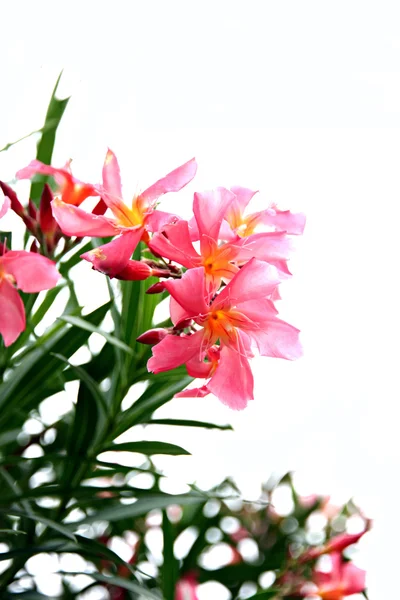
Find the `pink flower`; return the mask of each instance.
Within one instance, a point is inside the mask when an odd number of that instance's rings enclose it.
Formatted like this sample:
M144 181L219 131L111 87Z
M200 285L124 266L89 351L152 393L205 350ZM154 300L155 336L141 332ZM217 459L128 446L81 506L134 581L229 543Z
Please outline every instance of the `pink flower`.
M330 554L331 568L327 573L316 569L314 572L313 581L317 589L315 593L324 600L342 600L348 596L358 593L363 592L365 588L365 571L357 567L352 562L344 562L339 552Z
M24 292L33 293L49 289L55 286L59 278L59 274L54 263L45 257L35 253L24 251L9 251L0 257L0 332L3 337L5 346L11 345L25 328L25 314L24 305L17 291L18 288Z
M235 409L243 409L253 397L253 378L248 359L253 356L253 347L258 348L259 353L264 356L294 359L301 355L301 348L298 338L299 330L276 318L277 312L269 297L280 281L275 267L253 258L244 266L218 295L212 297L206 288L203 268L189 269L180 280L166 281L164 285L171 295L170 312L176 330L186 328L192 321L201 328L190 334L168 335L152 348L153 356L148 362L148 369L156 373L173 369L185 363L189 373L197 376L205 370L203 377L211 376L206 386L207 390L215 395L224 403ZM215 361L215 369L209 353L217 343L219 357ZM199 394L205 395L204 388ZM206 357L208 362L203 362Z
M305 226L305 215L301 213L293 214L289 211L282 211L277 208L276 205L272 205L265 210L249 214L245 214L247 206L253 197L258 192L238 186L235 186L230 189L235 195L235 199L231 204L227 211L225 218L232 230L237 236L246 237L253 234L258 226L262 225L267 226L276 231L283 231L295 235L302 234Z
M113 277L125 267L134 250L146 231L154 231L174 216L154 209L156 200L162 195L168 192L178 191L190 182L196 173L197 166L194 158L176 169L147 189L138 196L134 197L130 206L124 203L122 199L122 189L118 162L112 151L108 150L103 168L103 184L99 191L113 217L107 217L103 215L88 213L78 207L69 205L57 198L52 202L53 214L65 234L73 236L92 236L96 237L119 236L110 242L82 255L84 259L92 263L94 268Z
M196 591L198 586L197 581L194 576L186 575L179 580L176 585L175 592L175 600L198 600L198 596Z
M60 195L64 203L79 206L87 197L100 195L93 184L84 183L73 177L70 168L71 161L68 161L64 168L55 168L40 161L36 160L32 160L30 164L16 173L17 179L31 179L34 175L39 174L49 176L53 176L58 186L57 194Z
M274 265L284 273L289 274L286 263L290 250L290 241L285 232L268 232L255 234L243 239L231 232L228 227L223 228L224 219L230 208L236 201L236 196L230 191L222 187L202 193L195 193L193 205L194 219L189 223L183 220L179 220L165 225L161 231L155 234L149 244L152 251L177 262L187 268L203 267L210 289L218 290L221 280L230 280L239 271L239 267L254 257ZM233 242L219 244L219 239L226 239L226 232L233 238ZM200 240L200 255L196 250L193 245L193 240Z

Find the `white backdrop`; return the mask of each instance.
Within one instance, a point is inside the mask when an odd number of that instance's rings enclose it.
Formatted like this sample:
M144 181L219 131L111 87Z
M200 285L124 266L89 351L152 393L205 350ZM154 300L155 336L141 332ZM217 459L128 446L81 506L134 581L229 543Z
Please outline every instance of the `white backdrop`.
M186 445L193 453L193 458L174 458L163 465L174 475L206 484L233 473L248 498L257 496L259 483L274 470L294 469L304 491L326 492L345 500L353 494L375 521L373 530L362 542L357 564L367 569L371 600L395 598L393 570L397 568L399 446L398 442L399 356L398 226L400 143L400 5L394 0L297 1L184 1L44 2L16 2L2 8L3 25L0 40L0 147L41 126L51 90L60 69L65 68L59 95L72 95L59 135L53 165L60 166L71 156L75 175L89 182L99 181L106 148L110 146L118 156L127 197L195 155L199 164L198 176L187 190L185 205L173 206L173 199L163 202L164 211L173 207L189 216L192 191L217 186L241 185L261 190L259 203L277 202L280 207L307 213L307 226L291 264L294 279L283 286L282 316L303 330L305 357L294 364L264 358L256 362L256 398L244 412L234 413L213 399L172 401L168 413L234 423L235 433L174 432L172 440ZM34 157L35 145L33 138L0 155L0 178L7 181ZM99 302L93 286L104 289L102 277L83 264L82 269L89 284L81 299L89 308ZM29 188L19 183L20 196Z

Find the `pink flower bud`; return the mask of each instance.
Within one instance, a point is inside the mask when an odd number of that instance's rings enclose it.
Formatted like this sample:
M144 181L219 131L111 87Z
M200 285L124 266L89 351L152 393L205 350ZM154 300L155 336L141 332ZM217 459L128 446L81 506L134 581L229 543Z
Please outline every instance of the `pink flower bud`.
M152 269L148 265L143 262L134 260L129 260L127 264L122 271L118 272L115 276L117 279L124 280L133 280L137 281L146 279L152 275Z
M165 288L165 286L164 282L157 282L149 287L146 291L147 294L154 294L163 292Z
M45 184L43 190L40 202L39 213L39 224L41 229L44 234L53 234L57 228L57 223L54 218L52 212L51 206L50 204L53 199L53 194L48 184Z
M153 345L158 343L168 335L169 330L165 328L155 328L150 330L149 330L142 334L137 338L137 341L144 344Z

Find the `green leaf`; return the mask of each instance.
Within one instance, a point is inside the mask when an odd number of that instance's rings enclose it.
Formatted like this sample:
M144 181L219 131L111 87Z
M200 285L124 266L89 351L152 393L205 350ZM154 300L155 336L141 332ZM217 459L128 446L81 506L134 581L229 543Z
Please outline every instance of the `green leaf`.
M81 328L92 333L97 333L104 337L109 343L121 349L130 354L133 354L133 350L123 342L117 338L110 334L95 326L84 319L80 317L64 315L60 317L59 316L59 320Z
M171 400L173 396L187 386L193 379L187 375L184 366L167 373L163 373L156 376L150 376L150 384L139 399L127 410L120 414L117 420L117 424L114 430L114 437L116 437L131 427L139 423L144 423L149 421L151 416L155 410Z
M135 502L131 504L115 506L97 512L97 513L87 516L75 525L79 525L82 523L91 523L97 521L117 521L123 519L131 519L146 514L150 511L156 509L162 509L174 504L180 505L205 503L208 498L204 495L191 493L182 495L155 494L151 494L142 497Z
M113 444L103 447L102 451L127 451L136 452L147 455L161 454L168 455L190 455L190 453L184 449L174 444L164 442L152 441L140 441L138 442L128 442L117 444Z
M193 420L175 419L170 419L151 419L144 424L151 424L160 425L179 426L196 427L208 429L233 430L232 425L220 425L213 423L206 422Z
M164 509L163 514L162 526L163 538L163 564L161 568L161 577L163 596L164 600L174 600L176 583L178 576L178 563L175 557L173 548L175 539L174 540L173 527Z
M41 139L38 141L36 159L46 164L51 164L52 155L54 147L55 139L57 130L69 100L69 98L59 99L56 96L57 90L62 73L62 70L57 79L48 107L42 132ZM48 179L42 176L39 180L31 184L30 198L37 204L40 200L44 182Z

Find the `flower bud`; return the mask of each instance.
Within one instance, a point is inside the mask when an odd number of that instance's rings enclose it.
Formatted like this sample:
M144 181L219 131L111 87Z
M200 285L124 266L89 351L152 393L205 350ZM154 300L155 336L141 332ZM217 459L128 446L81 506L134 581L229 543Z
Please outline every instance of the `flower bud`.
M164 282L161 282L161 281L152 285L146 290L146 294L154 294L163 292L165 288Z
M122 271L118 272L114 277L121 280L133 280L137 281L146 279L152 275L152 269L148 265L141 261L129 260L127 264Z
M152 345L156 344L164 339L168 334L169 330L165 328L155 328L147 331L140 335L137 339L138 342L145 344Z

